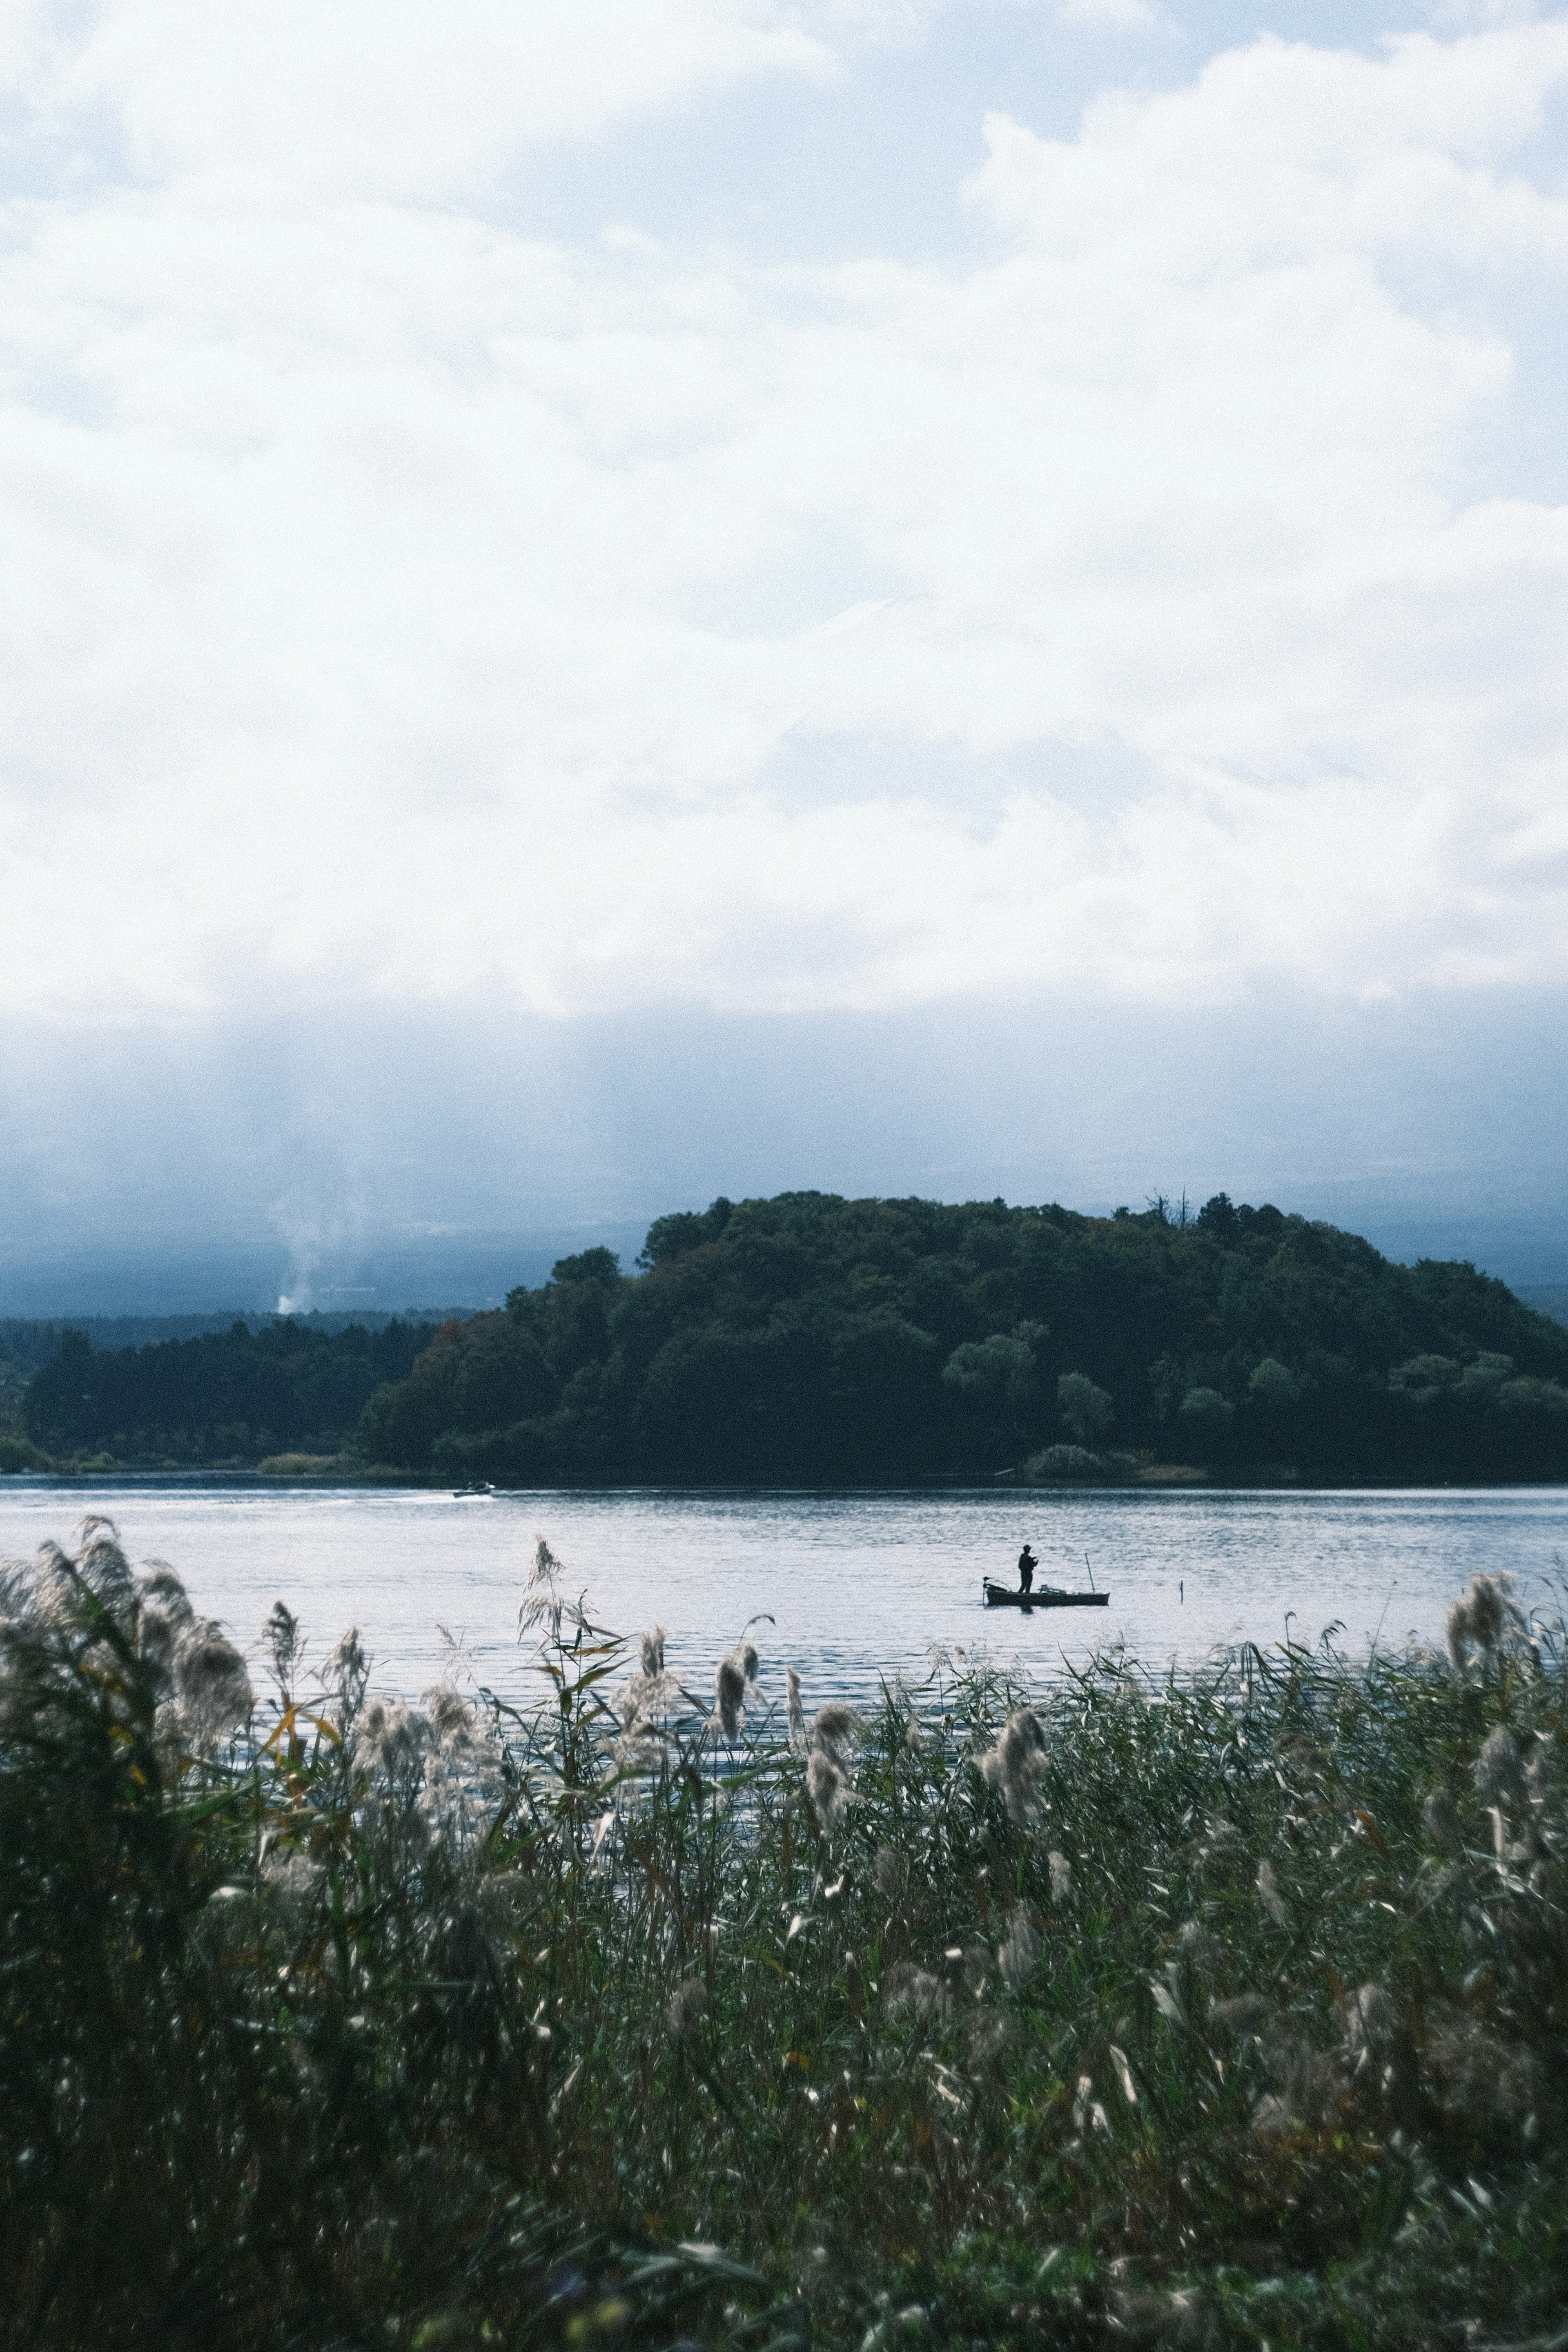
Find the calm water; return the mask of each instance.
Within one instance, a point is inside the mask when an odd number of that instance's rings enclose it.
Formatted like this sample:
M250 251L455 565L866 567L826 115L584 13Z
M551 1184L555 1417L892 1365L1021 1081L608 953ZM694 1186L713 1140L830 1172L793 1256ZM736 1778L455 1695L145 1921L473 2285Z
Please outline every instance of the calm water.
M1478 1570L1512 1569L1524 1603L1543 1602L1568 1554L1568 1487L1294 1494L1247 1491L852 1495L539 1492L459 1500L446 1493L277 1487L149 1478L56 1481L7 1478L0 1489L0 1555L26 1555L47 1535L64 1540L88 1510L113 1517L132 1558L163 1557L184 1575L196 1605L250 1643L277 1597L298 1613L318 1656L350 1623L363 1628L379 1687L416 1693L441 1671L440 1624L466 1642L478 1679L518 1696L533 1681L516 1640L516 1612L537 1534L546 1535L596 1622L633 1633L657 1619L668 1627L669 1664L695 1685L756 1612L776 1619L753 1630L764 1657L763 1689L777 1694L786 1660L801 1667L810 1702L874 1690L879 1674L923 1674L931 1644L1023 1660L1045 1673L1119 1638L1155 1669L1245 1636L1268 1645L1285 1634L1311 1641L1336 1620L1351 1650L1439 1638L1446 1604ZM1008 1580L1026 1535L1042 1560L1037 1582L1083 1586L1087 1551L1109 1608L1019 1617L979 1605L983 1572Z

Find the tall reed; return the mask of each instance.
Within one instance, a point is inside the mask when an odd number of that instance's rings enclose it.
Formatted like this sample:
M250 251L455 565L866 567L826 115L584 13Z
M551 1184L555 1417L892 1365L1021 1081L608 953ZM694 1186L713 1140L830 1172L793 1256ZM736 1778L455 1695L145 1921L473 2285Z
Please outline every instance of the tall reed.
M357 1636L307 1674L297 1625L275 1611L261 1650L269 1695L164 1567L133 1575L109 1527L10 1574L0 1635L0 2030L6 2344L805 2343L1423 2344L1548 2334L1568 2289L1568 2056L1563 1643L1489 1583L1464 1598L1447 1658L1245 1649L1184 1682L1107 1656L1041 1695L994 1667L936 1663L921 1689L889 1683L869 1715L810 1691L742 1638L713 1675L595 1628L542 1543L521 1609L542 1703L504 1702L450 1675L416 1706L374 1697Z

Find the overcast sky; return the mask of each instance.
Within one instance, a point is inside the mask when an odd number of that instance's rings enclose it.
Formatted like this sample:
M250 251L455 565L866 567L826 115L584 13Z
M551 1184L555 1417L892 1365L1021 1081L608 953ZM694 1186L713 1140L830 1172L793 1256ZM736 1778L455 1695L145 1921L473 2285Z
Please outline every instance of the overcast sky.
M792 1184L1091 1198L1224 1181L1373 1224L1402 1203L1485 1257L1510 1218L1563 1230L1561 1016L1568 1007L1567 15L1523 6L1064 0L0 0L0 848L2 1260L245 1242L324 1283L379 1235L636 1222L676 1201Z

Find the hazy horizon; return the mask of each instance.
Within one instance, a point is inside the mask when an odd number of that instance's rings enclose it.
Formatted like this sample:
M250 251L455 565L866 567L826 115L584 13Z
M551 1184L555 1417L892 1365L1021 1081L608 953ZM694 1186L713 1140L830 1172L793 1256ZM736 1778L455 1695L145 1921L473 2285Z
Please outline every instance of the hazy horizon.
M1296 999L1202 1014L1097 1006L952 1008L891 1016L676 1016L522 1024L504 1013L276 1022L140 1041L79 1041L69 1087L50 1086L47 1058L27 1059L16 1032L0 1048L7 1099L28 1107L26 1133L14 1114L4 1171L11 1206L0 1265L0 1312L177 1311L293 1299L333 1307L349 1288L366 1305L486 1304L571 1249L605 1242L630 1263L652 1218L670 1209L787 1189L1061 1202L1088 1212L1225 1191L1361 1231L1391 1256L1464 1256L1514 1284L1568 1282L1568 1239L1555 1139L1561 1007L1552 993L1473 1004L1462 1021L1447 1006L1330 1007Z

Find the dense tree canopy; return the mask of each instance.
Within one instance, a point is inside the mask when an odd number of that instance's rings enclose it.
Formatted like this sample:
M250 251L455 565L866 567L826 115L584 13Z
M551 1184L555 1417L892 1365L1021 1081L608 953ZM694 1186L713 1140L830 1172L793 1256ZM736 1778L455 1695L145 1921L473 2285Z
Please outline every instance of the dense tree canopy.
M431 1337L431 1325L395 1319L374 1333L358 1325L332 1333L282 1320L253 1332L240 1320L226 1332L111 1351L97 1349L79 1331L65 1330L49 1362L33 1375L26 1391L22 1418L29 1438L55 1454L107 1452L121 1460L166 1462L254 1461L287 1448L330 1454L352 1438L367 1400L379 1387L405 1377Z
M701 1482L897 1481L1019 1467L1093 1475L1119 1451L1225 1468L1289 1465L1305 1475L1453 1479L1560 1476L1568 1472L1568 1334L1466 1264L1392 1265L1363 1240L1321 1223L1217 1197L1189 1221L1164 1207L1097 1219L1061 1209L793 1193L657 1220L635 1276L601 1248L559 1261L547 1286L512 1292L504 1309L446 1324L414 1367L369 1400L361 1441L374 1462L524 1483L566 1477Z

